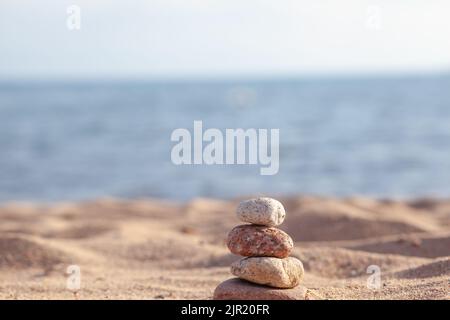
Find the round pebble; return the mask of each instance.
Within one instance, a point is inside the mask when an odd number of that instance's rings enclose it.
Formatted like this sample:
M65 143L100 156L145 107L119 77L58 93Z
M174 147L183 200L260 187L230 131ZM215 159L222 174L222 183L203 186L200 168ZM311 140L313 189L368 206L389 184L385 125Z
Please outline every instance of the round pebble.
M248 257L271 257L284 258L289 256L293 248L293 240L288 234L283 231L276 228L253 225L240 225L231 230L228 235L227 241L227 245L230 251L235 254Z
M272 227L280 225L284 221L286 214L283 205L278 201L274 199L263 197L260 198L252 199L244 201L239 204L236 212L239 219L244 222Z
M304 286L297 286L296 288L288 289L276 289L251 283L237 278L232 279L229 279L223 282L215 289L213 297L214 300L303 300L308 299L307 290Z
M232 264L231 269L232 274L240 278L257 284L266 285L277 288L293 288L299 285L304 275L304 270L302 262L296 258L290 257L282 259L269 257L250 257L239 260Z

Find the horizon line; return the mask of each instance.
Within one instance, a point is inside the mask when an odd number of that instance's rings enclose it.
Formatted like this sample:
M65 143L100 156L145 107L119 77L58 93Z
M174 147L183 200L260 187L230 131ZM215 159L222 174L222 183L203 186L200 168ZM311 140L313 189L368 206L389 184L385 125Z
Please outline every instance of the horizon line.
M445 70L409 71L411 72L400 71L384 72L386 71L374 72L349 72L347 73L339 72L291 73L252 73L214 74L216 75L206 74L166 75L161 74L149 75L126 74L120 75L118 74L112 75L105 74L96 76L90 75L36 75L0 77L0 84L11 83L29 83L42 82L46 83L63 82L69 83L86 82L153 82L157 83L176 82L250 82L254 81L263 82L294 80L312 80L379 79L392 79L440 77L446 77L450 76L450 70Z

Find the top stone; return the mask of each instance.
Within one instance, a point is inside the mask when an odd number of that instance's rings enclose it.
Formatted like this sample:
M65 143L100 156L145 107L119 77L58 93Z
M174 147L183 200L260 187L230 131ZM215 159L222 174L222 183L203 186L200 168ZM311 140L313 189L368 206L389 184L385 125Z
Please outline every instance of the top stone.
M252 199L241 202L238 206L237 211L237 215L240 220L244 222L272 227L280 225L284 220L286 215L285 210L282 204L277 200L265 197L260 198Z

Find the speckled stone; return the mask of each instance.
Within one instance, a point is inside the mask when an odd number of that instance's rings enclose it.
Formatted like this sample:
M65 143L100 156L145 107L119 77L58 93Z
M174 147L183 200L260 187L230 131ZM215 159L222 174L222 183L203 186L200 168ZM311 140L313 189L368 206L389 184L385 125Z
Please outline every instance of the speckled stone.
M293 248L293 240L288 234L283 231L276 228L254 225L240 225L231 230L228 235L227 241L227 245L230 251L235 254L248 257L271 257L284 258L289 256Z
M296 258L290 257L282 259L269 257L250 257L239 260L232 264L231 269L232 274L240 278L257 284L266 285L277 288L293 288L300 284L304 275L304 270L302 262Z
M274 199L261 197L263 198L252 199L244 201L239 204L236 212L239 219L244 222L272 227L280 225L284 221L286 214L283 205L278 201Z
M215 289L213 297L214 300L303 300L308 299L307 290L304 286L297 286L296 288L288 289L277 289L255 284L236 278L232 278L223 282Z

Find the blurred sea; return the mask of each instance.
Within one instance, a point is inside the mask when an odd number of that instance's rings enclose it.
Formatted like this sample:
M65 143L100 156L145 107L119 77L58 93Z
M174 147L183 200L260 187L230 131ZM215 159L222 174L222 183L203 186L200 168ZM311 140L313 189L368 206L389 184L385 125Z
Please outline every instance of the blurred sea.
M144 81L66 82L4 82L0 84L0 201L19 200L42 201L77 200L91 199L103 196L116 196L129 198L158 197L180 200L201 196L225 198L250 194L293 194L300 193L343 196L357 194L385 197L445 196L450 194L450 77L440 76L422 77L319 79L256 81L224 81L148 82ZM192 130L194 120L203 120L203 128L280 128L280 170L276 176L260 176L259 165L201 166L174 166L169 158L173 144L170 140L171 132L178 127Z

